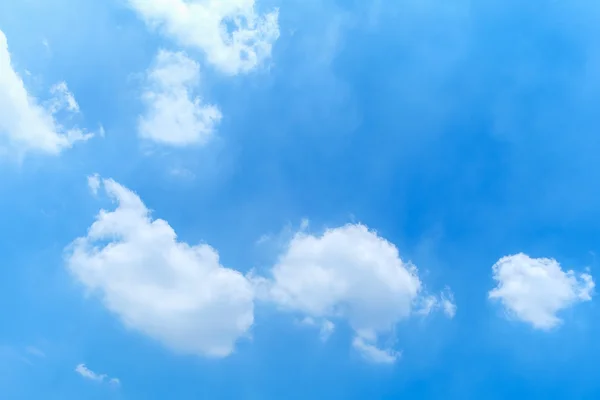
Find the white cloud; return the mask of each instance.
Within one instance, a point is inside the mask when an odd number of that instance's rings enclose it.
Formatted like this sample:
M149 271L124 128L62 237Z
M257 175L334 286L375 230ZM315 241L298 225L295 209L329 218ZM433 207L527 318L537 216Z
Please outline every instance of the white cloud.
M60 82L50 87L50 93L54 96L50 103L50 109L53 114L62 110L67 110L71 112L78 113L80 110L79 106L75 99L73 94L69 90L65 82Z
M425 316L429 315L433 311L441 309L448 318L453 318L456 313L457 307L454 301L454 295L450 289L447 286L440 294L439 296L430 295L421 298L420 304L418 308L414 313Z
M110 386L116 387L120 386L121 383L119 379L117 378L110 378L108 382Z
M399 357L400 353L393 350L387 349L381 349L372 343L369 342L369 340L360 336L356 336L353 340L352 345L361 355L362 357L371 362L378 363L390 364L395 362Z
M319 337L323 342L327 341L335 329L335 324L328 320L316 321L313 317L305 316L299 323L306 326L315 327L319 327Z
M388 362L396 357L394 351L380 350L375 345L380 334L392 332L398 322L417 312L414 308L416 304L424 301L426 297L421 296L422 286L416 267L401 260L396 247L361 224L350 224L337 228L327 230L321 237L300 232L296 234L272 270L272 280L259 278L255 279L259 294L283 309L300 313L315 320L346 319L356 334L354 347L374 361Z
M419 307L415 312L416 314L426 316L428 315L439 306L439 301L437 297L432 295L421 298L421 303Z
M192 93L199 83L200 69L198 64L180 52L172 52L161 50L158 54L154 65L147 73L148 85L142 97L147 107L146 114L140 118L138 129L140 137L160 143L175 146L184 146L190 144L204 144L209 140L213 133L215 127L221 119L221 113L215 105L204 105L199 97L194 97Z
M152 219L146 206L136 194L112 180L104 178L100 185L118 205L114 211L101 210L85 237L77 238L68 249L66 257L67 266L74 276L88 289L99 294L107 308L120 317L125 325L152 337L178 352L219 357L226 356L231 353L237 340L248 331L253 323L253 293L252 286L243 275L234 270L223 267L219 262L219 256L215 249L205 244L192 246L177 240L176 234L166 221L159 219Z
M327 320L326 320L322 322L319 333L319 336L322 341L327 341L328 339L334 331L335 330L335 326L331 321Z
M37 100L28 93L21 78L13 68L6 35L0 30L0 148L5 152L15 152L19 157L28 151L55 154L60 153L63 149L70 148L75 142L90 139L93 135L76 128L66 128L58 122L55 114L60 111L75 113L79 112L79 108L73 96L69 91L66 84L62 82L53 86L50 91L53 97L44 105L40 104Z
M557 315L559 311L563 310L579 302L591 300L591 296L595 285L590 274L585 273L577 274L571 270L564 272L557 260L542 258L531 258L523 253L501 258L492 268L494 279L498 286L489 292L489 298L499 300L505 308L509 316L531 324L537 329L551 329L562 321Z
M208 61L226 74L235 74L252 70L271 56L272 46L279 36L277 9L262 16L257 13L254 0L129 0L130 5L150 27L155 28L182 46L199 49L204 52Z
M117 378L111 378L104 374L99 374L89 369L85 364L81 363L76 366L75 371L81 376L87 379L92 380L98 382L108 382L109 385L116 386L120 386L120 380Z
M104 374L98 374L91 370L86 367L85 364L80 364L76 366L75 371L84 378L100 382L104 380L107 376Z
M441 293L440 300L442 309L448 318L452 318L456 315L457 305L456 307L453 294L448 287L446 290Z
M97 173L92 175L88 176L87 181L88 179L88 185L93 194L95 195L97 194L101 184L99 175Z
M187 180L193 180L195 177L195 175L191 170L184 167L173 167L168 170L169 175L173 177L182 179Z

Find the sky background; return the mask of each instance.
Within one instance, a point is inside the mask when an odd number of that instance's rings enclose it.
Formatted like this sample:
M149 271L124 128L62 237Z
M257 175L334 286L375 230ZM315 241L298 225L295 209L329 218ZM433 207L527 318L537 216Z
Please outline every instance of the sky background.
M2 152L0 173L0 398L20 399L592 399L600 397L598 307L595 301L568 301L556 311L562 322L546 330L508 315L507 308L487 297L496 284L491 267L502 257L519 253L555 259L565 271L597 273L600 231L599 185L600 5L588 0L557 1L375 0L367 2L346 0L246 0L259 16L278 8L278 35L268 56L249 71L230 74L210 61L202 48L187 46L143 20L134 0L72 1L8 0L0 3L0 30L6 35L12 65L30 95L43 103L53 83L65 81L82 110L74 122L97 135L55 154L32 152L19 161ZM299 230L315 235L346 224L364 224L396 247L402 260L414 263L427 293L436 294L450 287L457 310L452 319L439 310L398 319L388 339L402 355L393 363L368 362L353 346L354 330L342 317L326 342L319 339L319 330L298 323L304 312L281 312L279 302L255 301L253 325L228 356L217 358L175 351L155 338L123 324L98 293L88 290L67 267L70 243L85 235L100 210L116 208L107 196L91 194L86 178L96 173L134 191L156 218L168 221L182 243L207 243L218 251L221 265L245 273L253 270L266 277ZM172 146L140 138L138 120L145 110L142 94L158 50L183 51L200 66L199 95L223 114L208 143ZM543 302L555 293L533 290L533 302ZM97 375L90 379L74 371L82 363Z

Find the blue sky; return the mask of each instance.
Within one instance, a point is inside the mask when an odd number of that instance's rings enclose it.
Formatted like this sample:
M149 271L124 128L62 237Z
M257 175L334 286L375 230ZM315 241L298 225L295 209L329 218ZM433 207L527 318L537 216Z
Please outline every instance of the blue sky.
M507 399L591 399L600 396L597 368L599 327L594 288L600 232L598 106L600 98L600 7L592 1L518 1L346 0L171 0L52 1L29 0L0 3L0 61L0 376L0 397L10 399Z

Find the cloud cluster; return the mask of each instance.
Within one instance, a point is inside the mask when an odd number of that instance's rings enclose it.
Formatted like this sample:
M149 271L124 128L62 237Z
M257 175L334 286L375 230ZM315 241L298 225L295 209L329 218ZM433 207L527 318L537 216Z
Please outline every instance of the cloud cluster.
M248 72L256 67L270 57L273 44L279 36L278 11L274 10L264 15L259 15L256 10L255 0L128 0L130 5L149 26L156 29L182 46L201 50L205 55L208 62L223 72L231 75Z
M273 11L262 16L257 13L254 0L203 0L191 1L177 0L173 1L157 0L128 0L129 4L148 25L157 29L182 47L201 50L205 55L206 62L225 74L234 75L251 71L270 58L272 46L279 36L278 11ZM141 98L146 106L146 114L140 117L138 131L141 138L167 145L183 147L192 144L207 144L222 116L217 106L204 104L201 99L193 94L199 85L200 65L183 53L160 50L153 65L147 72L147 85Z
M66 83L62 82L55 85L50 89L51 98L45 103L40 102L28 92L22 79L13 67L6 37L0 30L0 152L5 153L15 153L20 156L28 152L57 154L79 141L84 141L94 136L84 130L74 127L67 128L60 123L57 117L57 113L64 112L71 115L79 112L79 107L73 95L69 90Z
M364 225L350 224L327 230L320 235L306 233L307 222L292 237L266 275L259 276L252 272L247 275L221 265L217 251L206 244L190 245L180 241L171 226L164 220L154 219L138 195L114 181L93 175L87 181L93 194L105 193L117 203L115 210L101 210L85 236L78 238L68 248L65 260L70 271L87 289L98 294L108 309L118 316L125 325L150 336L178 352L217 357L227 356L234 351L236 342L248 334L254 322L254 306L257 301L298 317L301 325L318 327L320 338L325 341L335 332L336 324L345 323L354 331L352 345L365 359L379 363L392 363L402 354L394 348L380 346L382 336L392 334L399 323L412 316L427 315L438 309L451 318L457 313L453 293L446 287L438 296L427 293L415 266L403 260L395 246ZM526 322L539 329L550 329L562 322L557 313L577 303L591 300L595 284L590 274L564 270L554 259L532 258L523 253L502 258L491 267L497 286L489 292L489 298L500 302L509 316Z
M402 354L394 348L380 346L382 335L392 334L400 322L414 315L427 315L438 309L451 318L456 314L456 306L452 292L447 288L438 295L426 294L416 266L402 260L396 247L363 224L349 224L314 235L301 230L292 237L266 276L244 275L220 264L218 252L207 244L190 245L178 240L176 234L166 221L152 218L148 209L135 193L112 180L93 175L88 180L92 192L98 194L101 189L117 203L113 211L101 210L85 236L75 240L68 249L66 260L69 270L89 290L98 294L106 306L129 327L152 337L177 352L216 357L227 356L233 352L237 341L247 335L253 324L255 302L259 301L299 317L301 325L318 327L321 339L325 341L333 334L337 323L346 323L354 332L352 347L366 359L378 363L392 363ZM535 328L548 329L560 324L559 312L579 302L591 300L594 284L591 274L563 270L556 260L531 258L523 253L501 258L491 269L498 286L489 292L489 297L500 302L510 316L529 323Z
M147 208L136 194L112 180L93 176L87 181L95 194L102 188L118 205L114 211L101 210L85 236L77 239L68 248L66 262L70 271L87 289L98 294L106 306L128 326L152 337L179 352L218 357L230 354L239 338L247 334L253 323L254 302L258 299L276 306L282 310L301 315L305 324L320 326L320 338L326 340L334 331L334 321L346 321L355 332L354 347L367 358L377 362L388 361L397 357L397 351L377 348L378 335L391 332L397 323L415 313L423 297L422 285L415 267L401 260L396 247L363 225L350 225L328 230L321 237L300 233L293 237L268 277L245 276L220 264L217 251L207 244L189 245L178 240L176 234L166 221L152 218Z

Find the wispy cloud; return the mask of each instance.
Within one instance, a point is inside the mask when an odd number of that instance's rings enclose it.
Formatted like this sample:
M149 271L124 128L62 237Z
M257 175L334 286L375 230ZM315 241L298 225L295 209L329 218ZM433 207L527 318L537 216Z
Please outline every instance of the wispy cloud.
M45 358L46 356L46 354L41 350L33 346L27 346L25 349L26 352L30 355L35 356L39 358Z
M112 378L105 374L99 374L95 372L88 368L85 364L81 363L76 366L75 370L78 374L87 379L102 383L106 382L107 383L114 386L119 386L121 381L117 378Z

